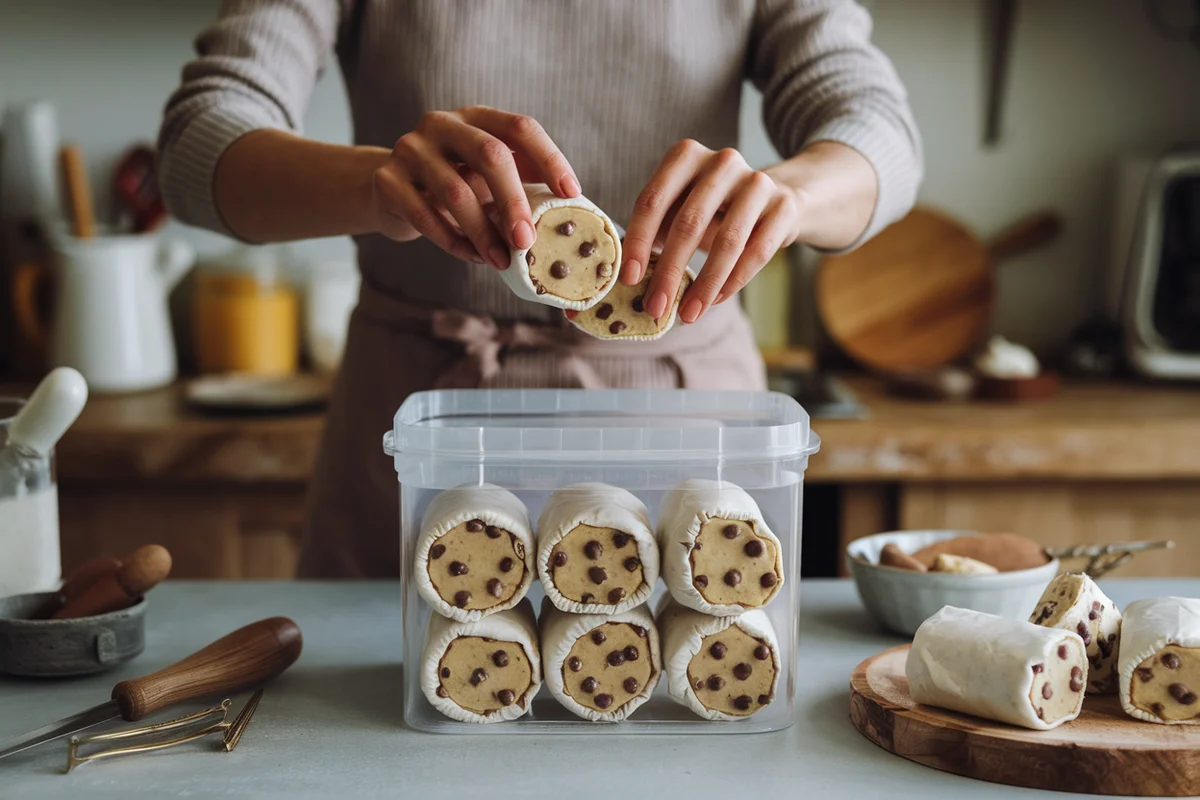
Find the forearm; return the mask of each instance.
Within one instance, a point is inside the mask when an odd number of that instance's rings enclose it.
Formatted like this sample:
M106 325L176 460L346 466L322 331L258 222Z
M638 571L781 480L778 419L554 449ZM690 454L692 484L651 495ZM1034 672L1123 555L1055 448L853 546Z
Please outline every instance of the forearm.
M214 181L214 198L224 223L243 240L261 243L376 232L378 228L372 198L373 172L388 160L389 151L382 148L328 144L305 139L281 130L266 129L249 132L232 143L219 160Z
M850 246L860 238L870 224L878 198L878 180L874 169L864 156L850 146L830 141L820 141L810 144L795 156L764 170L778 184L793 192L799 209L798 241L823 250L838 250Z

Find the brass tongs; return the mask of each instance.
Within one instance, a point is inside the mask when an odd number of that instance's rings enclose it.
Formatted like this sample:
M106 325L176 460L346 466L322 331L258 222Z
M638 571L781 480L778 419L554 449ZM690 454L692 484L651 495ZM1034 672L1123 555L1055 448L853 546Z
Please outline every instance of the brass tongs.
M1088 558L1089 562L1083 571L1093 578L1097 578L1125 564L1138 552L1157 549L1173 549L1175 545L1173 540L1147 542L1141 541L1104 544L1086 544L1067 546L1053 546L1044 548L1048 557L1060 559Z
M113 756L161 750L199 739L215 732L223 732L223 746L226 752L232 752L239 742L264 693L260 687L232 721L226 719L233 702L227 698L219 705L165 722L104 733L71 737L68 744L67 773L83 763ZM149 740L100 750L84 755L78 753L82 746L98 742L120 741L141 738ZM158 737L177 731L187 731L163 740Z

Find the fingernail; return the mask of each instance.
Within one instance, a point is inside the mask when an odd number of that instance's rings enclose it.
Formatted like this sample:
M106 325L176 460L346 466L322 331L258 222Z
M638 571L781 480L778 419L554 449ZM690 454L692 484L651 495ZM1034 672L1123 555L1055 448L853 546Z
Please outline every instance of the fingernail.
M661 291L656 291L646 305L646 309L655 320L660 319L665 313L667 309L668 301L666 293Z
M533 229L527 221L519 220L514 224L512 232L512 240L513 244L516 249L524 250L529 248L533 244L535 236Z
M690 298L683 306L680 311L680 315L684 322L689 324L695 322L701 313L703 304L698 298Z
M636 285L641 279L641 265L636 259L631 259L626 261L622 270L622 281L628 285Z
M492 264L498 269L502 270L507 268L509 264L509 255L504 249L497 245L492 245L489 250L489 257Z
M569 175L561 180L561 189L564 194L573 197L581 193L581 187L574 175Z

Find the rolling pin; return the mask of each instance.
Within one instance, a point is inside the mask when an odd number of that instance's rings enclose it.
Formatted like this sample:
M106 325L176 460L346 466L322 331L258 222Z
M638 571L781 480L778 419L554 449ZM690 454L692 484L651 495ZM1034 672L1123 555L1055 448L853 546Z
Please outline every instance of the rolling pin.
M103 575L77 597L70 599L52 615L51 619L71 619L107 613L129 607L168 575L172 564L171 556L166 549L158 545L146 545L128 556L117 570Z

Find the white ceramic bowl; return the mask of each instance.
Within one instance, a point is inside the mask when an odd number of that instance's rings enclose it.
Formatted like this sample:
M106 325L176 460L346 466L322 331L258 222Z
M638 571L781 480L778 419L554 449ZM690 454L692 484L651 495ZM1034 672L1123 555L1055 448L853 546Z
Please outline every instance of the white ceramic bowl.
M1027 619L1037 604L1045 587L1060 570L1059 560L1054 559L1042 566L1024 570L982 575L964 575L944 573L922 573L877 565L880 552L885 545L893 543L908 554L936 542L960 536L982 535L973 531L943 531L909 531L882 533L851 542L847 547L847 563L861 599L870 613L891 630L911 636L926 619L947 605L988 613L1011 619ZM867 559L865 564L855 556Z

